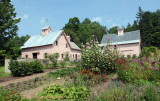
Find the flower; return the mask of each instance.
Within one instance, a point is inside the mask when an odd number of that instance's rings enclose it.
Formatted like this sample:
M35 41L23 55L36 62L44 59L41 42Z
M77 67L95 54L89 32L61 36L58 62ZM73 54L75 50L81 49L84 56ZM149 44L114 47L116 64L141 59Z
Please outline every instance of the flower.
M155 69L155 67L152 67L152 69Z
M156 70L159 71L159 69Z
M146 57L142 58L145 59L146 59Z

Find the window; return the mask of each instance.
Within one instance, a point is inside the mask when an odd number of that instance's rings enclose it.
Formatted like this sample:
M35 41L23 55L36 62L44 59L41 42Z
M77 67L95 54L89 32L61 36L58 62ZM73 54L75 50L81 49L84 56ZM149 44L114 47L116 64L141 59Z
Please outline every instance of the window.
M68 48L68 44L66 42L66 48Z
M75 58L77 59L77 54L75 54Z
M73 53L73 57L74 59L74 55Z
M44 53L44 58L47 58L48 53Z
M117 45L115 45L114 48L115 51L117 49Z
M62 55L62 60L63 58L63 53Z
M26 58L28 58L28 55L26 55Z
M56 43L56 47L58 45L58 41L56 41L55 45Z

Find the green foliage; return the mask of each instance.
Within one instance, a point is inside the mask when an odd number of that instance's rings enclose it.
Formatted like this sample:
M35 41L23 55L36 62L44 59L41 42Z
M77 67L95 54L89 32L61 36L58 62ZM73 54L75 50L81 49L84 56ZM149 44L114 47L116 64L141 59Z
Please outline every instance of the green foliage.
M24 76L33 74L33 69L29 62L25 62L21 61L21 62L11 60L11 62L9 64L9 68L12 74L12 75L17 76Z
M65 67L66 62L65 61L61 61L59 62L60 66L61 67Z
M35 59L32 63L31 61L31 65L33 69L33 73L38 73L43 72L44 68L44 67L41 62L41 61L36 59L36 61Z
M31 62L27 62L21 61L20 62L11 60L11 62L9 64L9 68L12 74L12 75L17 76L23 76L30 75L34 73L38 73L43 71L44 69L44 68L40 61L36 60L30 63Z
M22 99L22 95L19 93L13 90L5 89L5 90L1 88L0 89L0 101L21 101Z
M76 100L80 101L83 100L87 100L88 96L90 95L90 91L85 87L76 87L66 88L59 85L55 85L57 84L50 86L44 88L43 91L37 94L38 96L42 96L48 98L62 100L66 99L69 100L74 100L78 101Z
M63 29L64 29L65 33L71 37L71 41L74 41L79 47L81 44L82 43L86 44L84 43L88 42L93 39L92 36L93 35L95 35L96 36L98 41L100 42L104 33L105 34L107 33L106 28L105 26L101 26L98 22L92 22L87 18L83 21L80 23L78 18L77 17L71 18L67 24L65 26ZM70 23L70 20L74 20L73 21L74 23L72 23ZM76 23L77 24L73 24L75 23L75 21ZM76 21L75 20L76 18ZM71 27L68 27L69 26Z
M56 71L48 73L47 76L52 77L56 77L54 78L65 76L71 74L75 72L77 72L81 70L81 68L69 68L65 69L57 70Z
M146 58L150 57L154 57L155 58L160 56L160 51L157 47L151 46L153 47L144 47L141 52L140 57L148 57Z
M1 18L0 23L0 50L6 50L4 51L8 52L7 49L9 47L5 48L5 45L6 43L17 35L18 28L17 23L21 22L20 21L20 17L19 19L16 19L16 16L15 9L11 3L10 0L1 0L0 7L0 20ZM0 53L0 57L1 59L0 64L2 64L3 66L4 62L4 55L1 55Z
M106 93L104 93L95 98L92 99L92 101L141 101L145 100L146 101L159 101L160 99L160 94L159 89L160 91L159 87L157 87L149 83L141 86L139 87L133 86L135 85L124 84L120 82L113 82L110 87L106 90Z
M56 68L57 66L57 62L59 57L59 53L52 53L54 54L50 54L46 57L49 58L52 63L53 68Z
M118 26L113 26L115 27L110 28L108 32L109 32L109 34L117 33L117 30Z
M69 55L68 51L66 54L65 52L65 56L64 61L70 61Z

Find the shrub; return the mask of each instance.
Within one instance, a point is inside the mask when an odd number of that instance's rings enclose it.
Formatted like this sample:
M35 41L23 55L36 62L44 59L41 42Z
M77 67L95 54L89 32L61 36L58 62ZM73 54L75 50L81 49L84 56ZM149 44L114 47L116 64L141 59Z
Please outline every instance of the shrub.
M11 60L11 62L9 64L9 68L11 71L11 73L15 76L23 76L30 75L34 72L33 71L31 64L29 62L25 62L21 61L20 62Z
M23 76L30 75L34 73L36 73L43 72L44 68L40 61L38 60L36 60L32 62L28 62L20 61L21 62L11 60L11 62L9 64L9 68L11 71L12 75L17 76Z
M56 68L57 66L57 62L59 57L59 53L52 53L54 54L50 54L46 57L48 57L52 63L53 68Z
M84 48L83 46L81 59L82 61L82 68L83 66L86 70L90 69L90 70L94 69L98 70L97 69L103 72L110 71L115 71L115 65L114 60L117 58L119 58L118 52L117 50L113 50L109 49L112 47L109 47L109 42L107 46L102 49L99 45L98 47L98 43L93 41L91 41L89 45L88 43Z
M65 56L64 61L70 61L69 55L68 51L66 54L65 52Z
M38 73L43 72L44 68L44 67L41 62L41 61L36 59L36 61L35 59L32 63L31 61L31 65L33 69L33 73Z
M79 100L79 101L83 100L87 100L88 96L90 95L90 91L85 87L76 87L66 88L59 85L55 85L57 84L50 86L44 88L42 92L38 93L38 96L42 96L47 98L51 98L53 101L53 99L57 100L55 99L62 100L66 99L69 100Z

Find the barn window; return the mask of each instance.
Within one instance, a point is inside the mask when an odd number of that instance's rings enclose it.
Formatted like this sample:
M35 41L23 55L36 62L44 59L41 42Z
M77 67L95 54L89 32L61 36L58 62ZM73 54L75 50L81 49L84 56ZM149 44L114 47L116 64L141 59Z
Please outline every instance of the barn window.
M48 53L44 53L44 57L47 58Z

